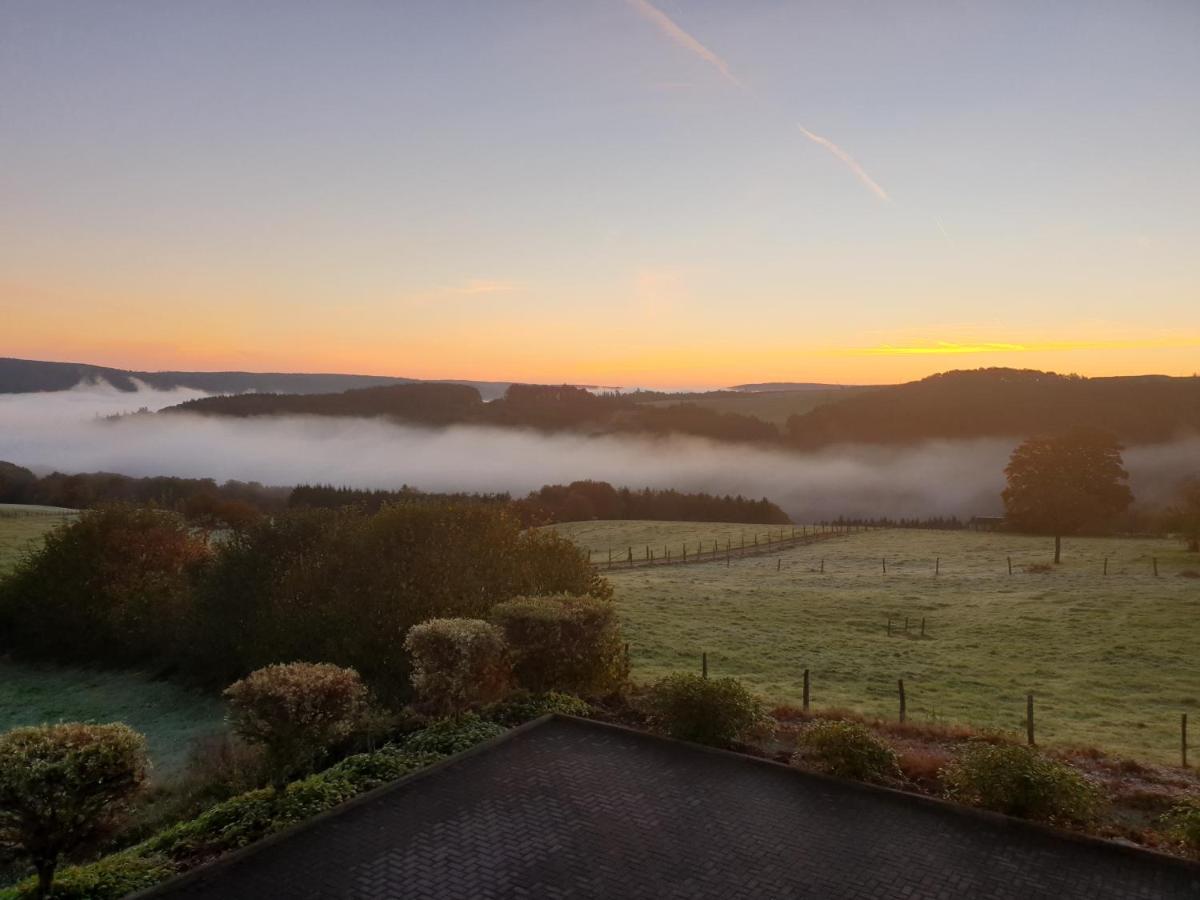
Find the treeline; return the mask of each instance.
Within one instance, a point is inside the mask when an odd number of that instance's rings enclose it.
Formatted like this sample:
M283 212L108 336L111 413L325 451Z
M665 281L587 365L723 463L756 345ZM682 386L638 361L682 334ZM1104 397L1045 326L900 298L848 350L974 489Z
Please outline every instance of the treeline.
M968 528L970 523L952 515L948 517L944 516L918 517L904 517L894 518L885 516L881 517L840 517L835 520L822 521L818 524L841 527L848 526L878 528L897 528L943 530L958 530Z
M722 496L705 493L685 493L669 489L617 489L607 482L587 480L564 485L547 485L516 504L522 520L532 524L594 520L647 520L724 522L754 524L790 524L791 520L781 508L766 498L757 500L736 496Z
M526 527L566 522L596 520L638 520L705 521L756 524L788 524L792 521L777 505L765 498L755 500L738 496L686 493L670 489L619 489L604 481L581 480L565 485L546 485L522 499L513 500L508 493L485 494L430 494L405 486L398 490L367 490L327 485L302 485L294 488L287 504L293 508L328 508L355 507L372 513L390 504L454 502L460 504L477 504L508 507Z
M156 508L122 505L102 507L50 531L42 548L25 558L0 584L0 652L70 664L158 666L201 684L223 685L263 665L296 660L319 660L355 668L383 695L397 696L407 691L409 671L402 638L412 624L438 617L484 617L495 604L517 597L565 593L608 597L610 589L573 544L551 531L524 529L509 509L478 504L424 503L390 505L372 514L359 509L285 509L211 541L175 514Z
M0 503L27 504L86 509L110 503L152 504L161 508L178 512L197 525L230 526L245 524L262 514L284 509L291 488L268 487L256 482L227 481L220 485L214 479L159 476L137 478L113 473L83 473L70 475L57 472L39 478L31 470L0 460Z
M753 443L778 443L781 434L776 426L755 417L721 412L688 403L662 407L640 404L636 399L616 393L596 393L574 386L512 385L501 398L485 404L477 389L466 385L431 384L398 385L352 390L334 394L247 394L202 398L167 408L163 413L184 412L205 415L243 417L283 415L311 415L341 417L386 417L397 421L434 426L466 424L535 429L549 432L581 430L591 433L685 434L714 440Z
M336 509L346 507L356 507L367 512L377 512L386 505L400 503L439 503L476 504L506 506L512 503L511 494L505 493L430 493L405 485L395 490L373 489L360 489L327 485L300 485L292 489L286 504L291 508Z

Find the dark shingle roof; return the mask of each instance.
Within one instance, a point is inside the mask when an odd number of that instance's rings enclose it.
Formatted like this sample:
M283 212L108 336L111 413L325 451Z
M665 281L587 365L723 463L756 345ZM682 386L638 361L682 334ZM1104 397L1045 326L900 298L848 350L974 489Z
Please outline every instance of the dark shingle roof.
M249 900L268 898L711 898L976 898L1125 900L1200 896L1200 867L1158 855L1060 834L1004 818L878 789L807 775L777 764L681 744L593 722L557 717L523 727L496 741L389 786L281 835L151 890L144 897Z

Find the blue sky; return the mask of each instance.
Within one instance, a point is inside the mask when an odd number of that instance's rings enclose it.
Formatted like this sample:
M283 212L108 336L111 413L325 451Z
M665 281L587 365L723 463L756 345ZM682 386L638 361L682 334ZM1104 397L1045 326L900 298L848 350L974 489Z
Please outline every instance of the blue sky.
M897 380L957 366L1023 365L1093 373L1159 370L1190 375L1200 354L1200 173L1200 5L1193 2L721 3L701 0L331 3L4 2L0 6L0 307L11 326L0 332L0 354L79 359L136 367L338 369L424 376L695 385L774 379L857 381ZM886 193L886 201L828 148L799 129L836 144Z

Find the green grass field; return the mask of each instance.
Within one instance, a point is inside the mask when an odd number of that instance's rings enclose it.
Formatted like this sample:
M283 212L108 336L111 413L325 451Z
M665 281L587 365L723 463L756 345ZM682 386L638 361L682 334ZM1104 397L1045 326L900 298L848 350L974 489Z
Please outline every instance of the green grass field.
M0 576L9 570L25 551L48 531L65 519L78 515L76 510L54 507L0 504Z
M896 679L905 678L910 717L1022 731L1026 691L1035 692L1037 729L1040 742L1090 744L1137 757L1165 762L1178 761L1180 712L1200 720L1200 580L1179 575L1200 568L1200 557L1167 540L1112 538L1065 539L1063 564L1049 574L1026 573L1022 567L1052 560L1051 540L1007 534L892 530L855 534L744 561L613 571L610 576L629 639L635 678L645 681L675 670L699 671L701 651L708 652L711 675L736 675L772 701L799 702L804 668L811 668L814 705L851 707L873 715L896 715ZM740 526L629 522L592 522L557 526L594 548L719 538L720 527L736 539ZM1152 575L1152 557L1158 557L1160 577ZM1007 557L1012 556L1015 574L1007 575ZM926 620L926 638L919 638L921 618ZM1110 575L1101 572L1107 554ZM933 575L938 556L942 574Z
M120 721L146 735L156 777L168 776L178 771L185 762L190 744L195 737L223 730L224 706L218 698L189 691L171 683L131 672L96 671L56 666L46 667L0 660L0 732L16 726L69 721L107 722Z

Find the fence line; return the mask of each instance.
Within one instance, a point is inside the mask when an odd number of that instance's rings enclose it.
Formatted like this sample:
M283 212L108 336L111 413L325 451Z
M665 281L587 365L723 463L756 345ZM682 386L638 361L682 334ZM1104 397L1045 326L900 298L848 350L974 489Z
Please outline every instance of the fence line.
M754 533L747 544L744 534L737 545L727 538L723 547L719 541L714 540L710 549L703 549L708 544L701 540L692 545L698 549L690 549L686 541L675 544L681 552L673 553L671 545L664 545L662 555L658 555L658 548L644 544L644 553L636 554L633 546L626 546L624 554L614 554L610 548L606 559L593 559L599 551L587 550L590 565L607 570L719 562L760 556L799 546L811 545L820 541L873 529L869 526L849 525L842 526L830 525L785 529L779 529L777 538L774 532L768 530L765 541L759 541L759 533Z

